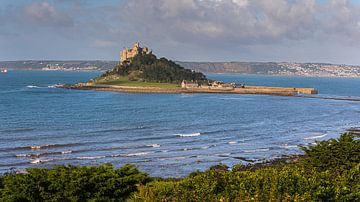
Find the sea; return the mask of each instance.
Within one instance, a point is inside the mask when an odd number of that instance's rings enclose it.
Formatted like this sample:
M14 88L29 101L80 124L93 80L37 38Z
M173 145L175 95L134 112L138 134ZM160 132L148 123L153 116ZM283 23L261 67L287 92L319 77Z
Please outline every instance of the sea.
M203 171L214 165L224 164L230 167L239 164L251 164L293 155L302 154L301 146L312 145L319 141L338 137L349 128L360 126L360 78L327 78L247 75L235 74L209 74L207 78L229 82L244 83L248 85L261 85L291 87L312 87L319 90L319 94L311 98L303 97L227 94L175 94L127 93L62 89L54 88L56 84L84 82L101 74L100 72L25 71L11 71L7 74L0 74L0 173L23 171L29 168L50 168L56 165L97 165L110 162L117 168L129 163L134 164L142 171L147 172L152 176L167 177L181 177L195 171Z

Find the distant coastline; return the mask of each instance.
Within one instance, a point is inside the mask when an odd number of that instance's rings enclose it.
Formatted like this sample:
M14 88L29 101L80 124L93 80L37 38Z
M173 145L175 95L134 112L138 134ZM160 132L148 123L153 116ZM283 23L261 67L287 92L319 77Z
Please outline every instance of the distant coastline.
M337 64L315 63L287 63L283 62L279 63L275 62L188 62L176 61L176 63L188 68L208 74L239 74L254 75L277 76L289 76L312 77L328 77L351 78L360 78L360 66ZM0 61L0 67L3 67L12 70L62 71L89 72L103 72L112 69L119 61L88 60L80 61L61 61L53 60L49 61L39 60L25 60L23 61Z

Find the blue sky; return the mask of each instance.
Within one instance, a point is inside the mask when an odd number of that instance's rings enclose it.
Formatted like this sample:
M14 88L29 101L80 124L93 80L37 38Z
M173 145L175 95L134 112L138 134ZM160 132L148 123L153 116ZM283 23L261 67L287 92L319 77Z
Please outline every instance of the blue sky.
M30 59L43 60L98 60L118 60L119 51L124 47L129 47L136 41L150 47L156 55L167 57L174 60L193 61L276 61L299 62L324 62L360 65L360 6L360 1L355 0L173 0L19 0L0 0L0 60L26 60Z

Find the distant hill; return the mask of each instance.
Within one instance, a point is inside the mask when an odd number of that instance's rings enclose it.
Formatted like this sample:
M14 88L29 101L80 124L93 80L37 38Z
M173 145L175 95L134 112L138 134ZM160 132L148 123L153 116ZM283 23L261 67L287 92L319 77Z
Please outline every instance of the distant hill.
M282 75L286 76L290 75L301 76L323 76L356 77L360 77L360 66L347 65L341 64L313 63L298 63L276 62L190 62L176 61L174 62L186 68L205 73L236 73L251 74L274 75ZM49 67L55 70L86 71L105 71L113 69L118 63L118 61L104 61L100 60L88 61L48 61L28 60L26 61L0 61L0 68L30 70L48 70L45 68Z
M105 71L113 68L118 62L116 61L105 61L101 60L87 61L81 61L83 60L76 61L72 61L50 60L25 60L23 61L0 61L0 68L5 68L13 70L58 70L81 71Z
M186 68L188 68L206 73L233 73L252 74L271 75L294 76L308 76L331 77L360 77L360 66L347 65L341 64L315 63L298 63L276 62L185 62L177 61L177 63Z

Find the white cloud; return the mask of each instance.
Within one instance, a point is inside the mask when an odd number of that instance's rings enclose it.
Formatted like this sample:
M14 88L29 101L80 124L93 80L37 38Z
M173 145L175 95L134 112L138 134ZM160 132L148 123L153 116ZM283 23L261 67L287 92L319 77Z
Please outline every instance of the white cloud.
M24 8L24 15L25 19L30 21L30 22L38 25L53 26L72 26L73 22L71 18L66 14L57 10L57 9L48 3L48 2L44 1L39 3L35 2L29 5Z

